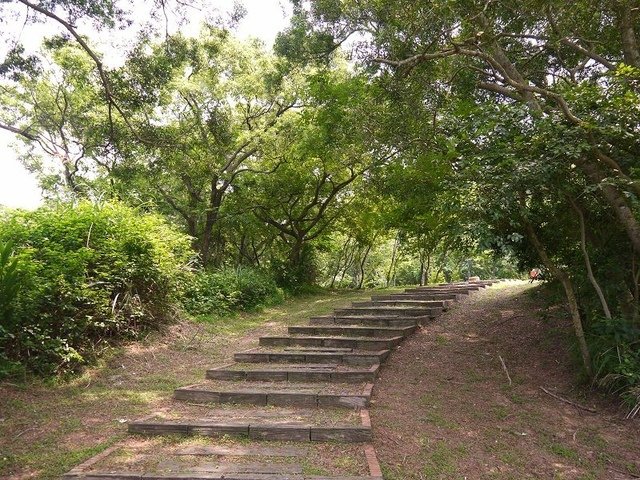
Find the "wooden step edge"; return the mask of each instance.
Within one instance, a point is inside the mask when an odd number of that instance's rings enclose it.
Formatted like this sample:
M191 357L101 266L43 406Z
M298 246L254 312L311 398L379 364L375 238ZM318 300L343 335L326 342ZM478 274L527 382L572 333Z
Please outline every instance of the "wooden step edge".
M401 334L408 330L415 328L415 325L400 326L396 327L388 326L377 326L355 325L296 325L288 327L288 334L301 334L295 331L314 331L331 330L348 332L352 330L374 331L387 332L398 332Z
M192 388L181 387L174 391L174 399L202 403L209 403L222 404L226 403L262 406L292 406L317 407L360 408L369 407L372 392L365 387L361 393L330 393L295 391L264 391L260 390L252 391L228 391L210 390L196 387Z
M288 474L252 474L239 472L235 473L231 472L219 473L195 472L156 474L141 472L117 472L113 471L107 472L92 472L88 471L91 467L116 451L121 446L115 445L92 457L63 475L62 479L68 480L189 480L269 480L383 480L382 473L375 450L370 443L365 443L363 448L370 476L318 476L314 475L292 476Z
M153 435L179 434L188 436L193 435L216 437L225 435L241 437L259 441L338 441L348 443L359 443L371 441L372 435L370 422L366 423L363 416L361 425L339 425L328 427L315 425L295 424L231 424L202 421L181 422L177 421L166 422L138 421L130 422L128 426L128 432L132 434ZM367 412L363 408L362 412Z
M350 337L340 336L336 337L310 336L297 337L293 336L266 336L260 338L259 344L264 347L272 346L273 347L283 347L295 345L298 346L348 346L351 348L361 350L368 350L377 349L383 346L387 349L395 347L405 338L404 336L386 337Z
M365 369L355 369L344 371L334 371L330 369L323 370L313 369L296 369L295 371L274 369L230 370L229 365L206 370L206 379L219 380L232 380L284 382L284 381L295 382L315 382L357 383L374 380L381 364L375 364Z
M392 337L379 337L357 336L352 337L336 335L304 335L300 336L284 335L266 335L258 337L261 340L306 340L313 341L311 340L332 341L371 341L382 342L390 340L394 340L402 337L400 334Z
M364 408L369 406L371 399L371 393L366 391L362 393L327 393L284 391L273 390L268 392L262 391L243 391L239 392L227 391L221 391L201 389L197 386L193 388L178 388L174 393L174 399L203 403L248 405L278 407L302 406L311 408L320 407L355 408Z
M422 316L399 317L395 316L360 316L338 315L329 320L320 322L311 320L309 326L333 326L348 325L370 327L381 327L400 328L414 325L418 323L416 319L422 318ZM427 317L433 317L430 315L424 315Z
M166 473L120 472L98 472L66 473L62 478L66 480L159 480L383 480L383 476L324 476L292 474L268 474L234 473L229 472L223 473L193 472L192 471L181 473Z
M279 352L271 351L246 351L234 353L234 358L237 363L316 363L320 359L333 364L339 364L357 366L368 365L370 360L373 364L378 364L387 359L390 349L386 348L379 350L370 350L346 352L289 352L283 351ZM338 360L332 363L331 360Z

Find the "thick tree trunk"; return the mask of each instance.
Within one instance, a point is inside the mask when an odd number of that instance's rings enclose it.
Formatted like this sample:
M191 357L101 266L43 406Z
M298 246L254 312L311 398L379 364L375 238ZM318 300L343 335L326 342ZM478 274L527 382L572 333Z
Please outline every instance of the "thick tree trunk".
M215 175L211 182L210 190L209 203L202 234L201 250L200 252L203 265L207 266L211 263L212 251L213 231L218 219L220 208L226 190L217 189L218 177Z
M578 304L573 285L568 275L561 269L555 265L548 255L545 249L539 240L532 226L529 222L525 221L525 229L528 237L546 268L560 281L564 289L568 304L576 337L583 362L585 370L590 378L593 378L593 372L591 358L585 338L582 322L579 311Z
M304 242L303 238L296 237L290 251L289 256L289 262L292 267L297 268L301 266L302 258L302 251Z
M613 185L605 181L607 177L594 162L587 158L583 158L575 162L591 182L600 187L604 198L613 209L616 216L623 227L636 251L640 251L640 225L634 215L624 195Z
M624 4L619 10L619 23L624 57L624 61L626 64L637 68L640 67L640 51L636 37L634 27L634 21L636 17L637 8L632 8L632 2L624 2Z

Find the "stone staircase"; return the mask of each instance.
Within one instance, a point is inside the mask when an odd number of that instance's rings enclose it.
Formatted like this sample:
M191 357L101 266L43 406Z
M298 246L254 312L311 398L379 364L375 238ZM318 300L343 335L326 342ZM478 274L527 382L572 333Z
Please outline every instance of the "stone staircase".
M491 285L495 280L412 288L396 294L373 296L370 301L353 303L351 307L336 309L332 315L311 318L309 325L290 326L287 335L261 336L257 347L234 354L234 363L209 369L203 382L175 389L172 408L129 423L129 438L66 473L65 479L158 480L381 480L382 474L371 442L372 434L368 410L375 379L381 366L392 350L419 327L436 317L466 295Z

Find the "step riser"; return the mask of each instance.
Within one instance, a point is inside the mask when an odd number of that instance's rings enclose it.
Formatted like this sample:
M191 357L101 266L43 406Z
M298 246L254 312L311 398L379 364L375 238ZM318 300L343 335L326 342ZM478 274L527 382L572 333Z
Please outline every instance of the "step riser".
M283 392L279 393L245 392L215 392L184 389L177 389L173 396L178 400L202 403L229 404L239 404L261 406L279 406L326 407L355 408L366 408L369 404L369 397L361 395L323 395L311 393L293 393Z
M405 294L384 295L378 296L373 296L371 301L402 301L406 300L429 301L447 301L445 300L457 301L463 299L465 295L452 293L453 294L426 294L422 295L418 294L411 294L407 293Z
M455 287L451 288L449 287L445 288L435 287L416 287L405 289L405 293L420 294L453 294L451 293L460 294L467 294L475 292L480 290L485 287L470 286L472 287Z
M381 476L335 477L308 477L298 474L285 474L243 473L236 473L230 472L218 474L210 472L191 472L187 474L147 474L130 472L120 473L110 473L97 472L95 473L68 473L60 477L64 480L303 480L311 478L315 480L382 480Z
M378 370L367 370L352 372L294 371L288 371L268 370L264 370L208 370L206 374L206 378L216 380L280 382L323 382L346 383L361 383L374 381Z
M450 301L439 300L431 301L399 300L387 300L379 301L373 301L353 302L352 307L378 307L385 308L394 307L417 308L446 308L453 303Z
M327 354L302 354L272 353L268 354L260 353L239 353L234 355L235 362L250 363L290 363L295 364L308 363L319 364L317 363L332 364L350 366L371 366L380 364L387 358L388 354L372 355Z
M262 346L288 346L311 347L328 347L349 348L361 350L380 350L392 348L399 344L402 339L361 339L355 340L351 339L329 338L309 338L287 337L261 337L258 343Z
M428 320L431 316L399 319L392 317L372 317L364 319L356 318L345 316L329 316L325 317L312 317L309 324L313 326L328 325L359 325L367 327L390 327L394 328L413 327L418 325L421 320Z
M382 307L368 310L360 308L347 308L334 311L336 316L366 316L364 315L373 316L387 316L395 314L399 316L411 317L416 316L428 316L432 317L442 312L442 309L428 308L423 309L415 308L404 309L402 308L387 308Z
M174 434L207 436L211 437L232 436L264 441L334 441L350 443L371 441L371 429L367 427L312 427L295 425L263 426L208 424L160 424L136 422L129 424L128 433L148 435L161 435Z
M321 335L336 336L341 335L356 336L360 337L367 336L382 338L387 337L408 336L415 331L416 326L399 329L390 330L371 328L345 328L326 326L293 326L288 328L288 334L298 334L316 336Z

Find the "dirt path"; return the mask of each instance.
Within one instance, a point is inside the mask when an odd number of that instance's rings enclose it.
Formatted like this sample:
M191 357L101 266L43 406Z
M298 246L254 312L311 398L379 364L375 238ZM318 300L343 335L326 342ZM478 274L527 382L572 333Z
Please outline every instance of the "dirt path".
M624 409L577 384L569 346L570 324L562 307L541 305L543 297L535 287L525 283L499 284L474 294L403 343L383 368L374 390L371 412L375 446L387 480L432 479L515 479L530 478L559 479L623 479L640 478L640 420L624 420ZM595 414L564 403L542 391L541 387L579 404L598 410ZM504 360L511 382L511 386L499 358Z

